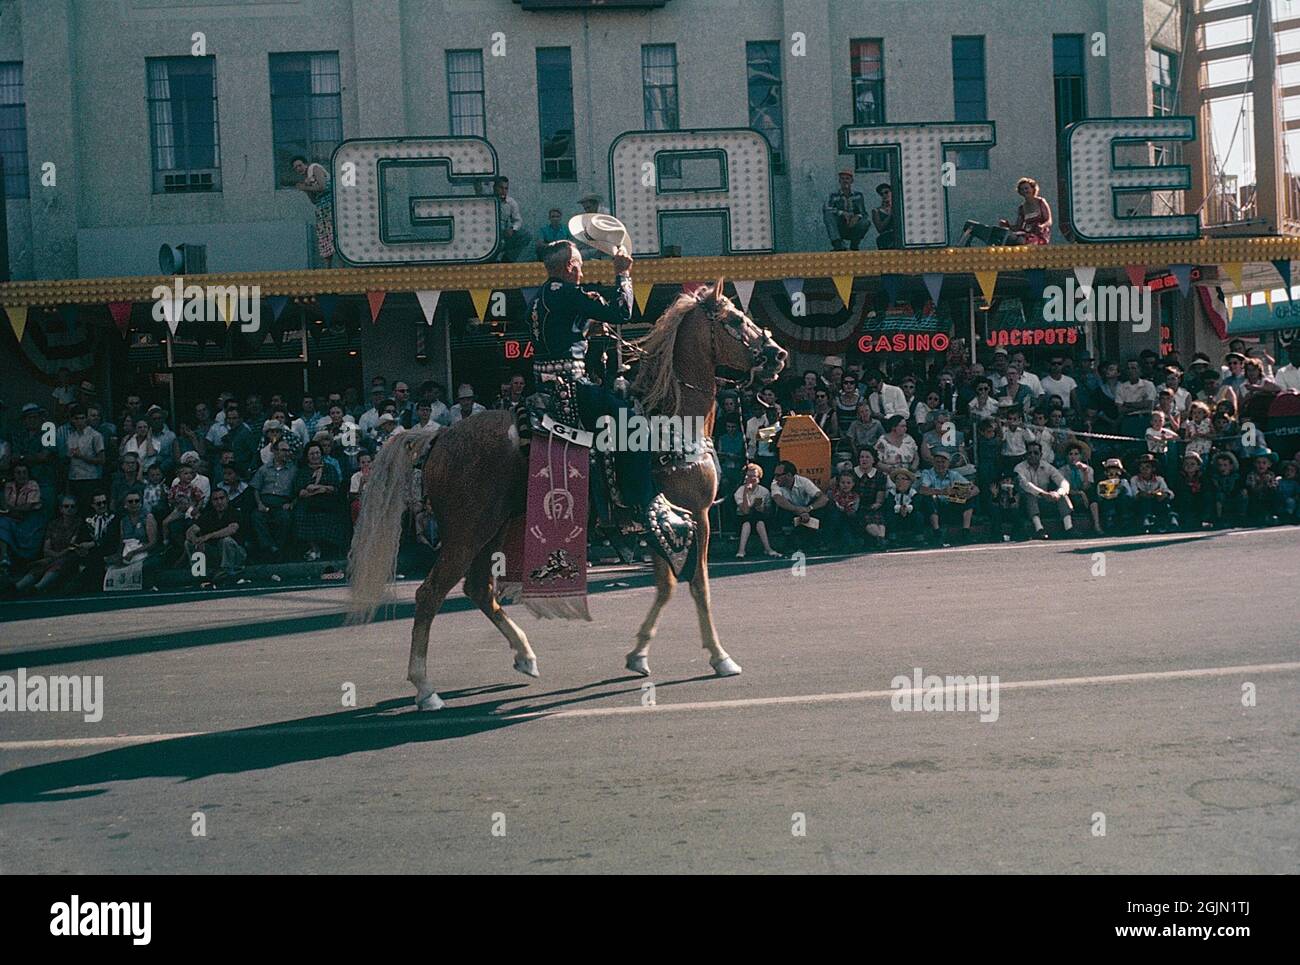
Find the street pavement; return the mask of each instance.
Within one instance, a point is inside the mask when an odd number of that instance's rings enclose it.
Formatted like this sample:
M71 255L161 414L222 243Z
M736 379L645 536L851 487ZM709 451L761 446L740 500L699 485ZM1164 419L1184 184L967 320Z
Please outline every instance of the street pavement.
M688 594L679 591L663 615L647 681L625 674L622 661L651 597L643 576L616 569L593 574L592 623L539 621L512 607L538 654L541 680L515 674L505 640L462 600L434 621L430 671L448 707L437 714L414 713L404 678L413 585L398 586L388 618L361 628L341 625L342 588L315 589L0 623L0 673L103 675L103 720L89 724L77 713L0 713L0 872L576 872L1294 873L1300 870L1300 527L1181 536L969 547L820 560L730 563L714 567L714 613L723 643L745 670L740 677L713 679ZM998 676L996 720L971 710L895 711L891 680L921 674Z

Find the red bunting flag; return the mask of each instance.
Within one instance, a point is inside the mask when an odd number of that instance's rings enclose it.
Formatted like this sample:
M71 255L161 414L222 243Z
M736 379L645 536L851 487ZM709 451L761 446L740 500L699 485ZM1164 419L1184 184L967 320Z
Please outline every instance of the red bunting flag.
M114 323L124 340L127 336L133 302L108 302L108 307Z
M386 291L380 290L366 291L366 296L368 301L373 324L377 324L377 320L383 303L386 297Z
M1145 284L1145 265L1127 265L1124 269L1131 286L1135 288L1142 288Z

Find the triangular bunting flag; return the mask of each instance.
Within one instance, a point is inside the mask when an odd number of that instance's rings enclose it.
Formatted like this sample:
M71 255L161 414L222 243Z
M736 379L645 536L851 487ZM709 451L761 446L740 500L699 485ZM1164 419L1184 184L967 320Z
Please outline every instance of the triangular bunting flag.
M219 316L228 329L237 316L238 308L238 294L233 290L216 299ZM173 326L173 335L176 330Z
M851 306L852 294L852 289L854 280L854 276L850 275L838 275L832 276L832 280L839 295L846 309Z
M1223 269L1233 283L1235 289L1239 292L1242 288L1242 276L1243 264L1238 262L1222 264Z
M333 320L338 303L338 296L330 294L322 294L317 296L317 301L321 309L322 314L322 318L327 325Z
M26 326L29 308L27 305L16 306L5 306L5 311L8 316L10 323L18 342L21 343Z
M1073 270L1077 281L1079 289L1083 291L1086 296L1090 295L1096 272L1096 266L1076 266Z
M525 287L520 289L526 311L530 310L533 302L540 290L540 286Z
M171 297L164 296L160 301L164 319L172 335L176 334L183 306L180 302ZM221 299L217 299L218 312L224 315L225 310Z
M492 289L470 289L469 291L476 313L476 317L481 320L485 320L488 303L492 293Z
M1145 284L1145 265L1126 265L1124 270L1131 286L1140 290Z
M1031 296L1035 299L1041 298L1044 289L1046 285L1046 271L1043 269L1028 269L1025 274L1027 283Z
M442 290L417 290L415 294L421 308L426 324L432 325L440 296Z
M942 273L925 273L922 277L931 301L937 306L939 302L944 276Z
M377 324L378 317L386 297L386 291L382 290L371 290L366 292L366 296L369 306L372 319L372 324Z
M79 315L79 311L78 306L70 304L59 306L59 314L66 327L66 331L74 333Z
M733 280L733 285L741 304L742 311L747 313L749 304L755 285L755 280Z
M288 296L269 296L267 300L271 308L273 319L278 321L289 301Z
M1181 294L1186 295L1190 286L1192 266L1187 264L1169 265L1169 270L1175 277Z
M975 275L985 302L991 302L995 289L996 281L998 273L996 270L986 270L984 271L976 271Z
M1291 287L1291 263L1289 259L1280 259L1272 261L1272 263L1282 279L1289 298Z
M882 286L886 296L888 304L892 306L896 302L898 295L901 282L901 276L894 274L885 274L881 276Z
M782 283L788 295L792 300L794 295L802 291L804 284L804 278L785 278Z
M636 307L640 312L644 312L646 303L653 289L653 282L642 282L634 281L632 286L633 288L634 300Z
M133 305L131 302L111 302L107 304L112 318L122 337L126 338Z

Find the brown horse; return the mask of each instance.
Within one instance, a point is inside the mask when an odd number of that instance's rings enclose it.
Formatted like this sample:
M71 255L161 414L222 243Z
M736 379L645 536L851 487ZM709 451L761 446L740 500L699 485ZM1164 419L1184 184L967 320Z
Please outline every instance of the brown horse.
M423 496L431 501L443 544L439 558L418 589L408 672L420 710L436 710L444 706L427 676L427 652L431 623L448 593L463 578L465 592L503 634L514 652L514 669L536 678L537 660L523 631L503 612L496 595L494 557L501 549L511 520L524 515L527 462L511 412L493 411L477 414L446 430L408 431L383 446L372 465L349 558L353 619L372 619L395 568L403 512L411 501L414 462L430 445L421 480ZM711 436L719 367L748 372L750 381L774 379L784 365L787 353L724 296L722 280L693 294L682 294L636 347L643 358L635 384L648 414L702 418L705 435ZM718 478L714 460L709 459L656 469L656 477L669 501L691 511L698 523L698 565L690 582L703 641L717 676L737 675L742 670L721 646L711 617L707 557L710 534L708 511L716 496ZM648 676L648 651L660 615L677 581L665 561L656 558L656 596L625 663L629 671Z

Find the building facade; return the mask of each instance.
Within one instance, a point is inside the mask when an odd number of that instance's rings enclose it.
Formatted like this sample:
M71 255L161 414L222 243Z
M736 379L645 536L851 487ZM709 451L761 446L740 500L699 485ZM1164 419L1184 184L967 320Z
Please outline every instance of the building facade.
M617 135L635 129L757 127L772 143L775 250L825 250L821 207L845 164L858 169L856 186L867 194L888 176L879 153L840 154L836 131L845 124L988 119L997 125L997 146L957 157L957 181L948 190L950 236L955 240L965 219L993 221L1014 211L1016 179L1037 178L1057 206L1056 132L1081 116L1145 116L1160 108L1160 92L1152 82L1153 48L1175 56L1180 44L1178 12L1168 0L980 0L669 0L595 6L523 0L151 0L24 0L0 6L0 90L7 112L4 142L11 278L34 279L156 274L160 244L204 246L210 273L317 267L309 203L291 184L290 157L298 152L324 162L341 138L477 134L491 140L528 227L535 232L553 206L570 215L589 191L609 199L608 151ZM707 231L679 239L684 254L707 253L716 241Z

